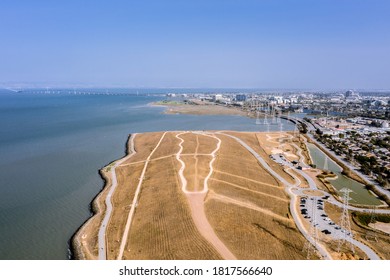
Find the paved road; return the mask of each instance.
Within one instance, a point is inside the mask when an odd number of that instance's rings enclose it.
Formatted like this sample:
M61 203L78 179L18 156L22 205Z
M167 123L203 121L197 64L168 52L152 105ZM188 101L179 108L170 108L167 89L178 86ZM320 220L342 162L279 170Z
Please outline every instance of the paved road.
M378 255L370 248L364 244L352 238L352 233L347 234L346 238L344 233L346 230L329 219L328 219L325 211L324 210L323 205L314 205L317 210L315 213L316 217L313 217L313 213L306 215L311 222L315 218L315 227L322 231L326 230L330 232L330 236L335 240L340 239L344 239L349 242L360 248L366 254L369 259L376 260L380 259ZM297 169L293 170L298 173L305 178L309 185L309 190L314 190L323 192L323 196L329 196L328 202L332 203L342 208L343 204L335 199L328 193L324 191L318 189L313 179L307 174L303 170ZM304 193L305 189L294 189L293 192L294 194L302 196L308 196L309 198L307 201L307 206L300 208L303 209L310 210L313 208L314 197ZM273 155L271 158L278 163L283 165L287 167L294 168L293 164L280 155ZM372 211L369 209L365 209L349 206L348 209L356 211L367 212ZM381 209L376 211L376 213L390 213L390 210L385 210ZM288 173L297 179L291 172ZM320 215L326 215L325 217Z
M309 235L302 222L298 215L299 215L295 206L297 202L297 196L293 193L291 189L297 186L296 184L292 185L290 184L282 177L269 166L261 156L248 145L243 141L239 138L222 132L217 133L233 138L249 151L259 162L264 168L276 178L284 184L288 193L290 194L291 198L290 207L290 211L296 224L298 228L305 237L310 242L315 246L322 256L323 258L328 259L332 259L330 254L322 244L316 243L314 239Z
M324 246L316 242L307 232L303 225L295 206L297 202L297 195L309 196L309 207L304 209L311 209L313 205L310 205L310 201L317 201L311 196L303 193L304 189L298 189L296 188L300 183L299 179L289 170L293 169L307 180L310 190L318 190L314 180L307 174L303 170L295 169L292 163L287 160L282 156L278 155L273 155L271 158L275 161L287 167L286 172L290 174L295 179L296 183L292 185L285 180L268 165L255 151L239 138L225 133L221 133L236 140L250 152L254 155L257 160L273 175L281 181L286 187L287 192L291 195L290 211L299 229L305 237L308 240L315 246L324 259L331 259L331 256ZM369 259L376 260L380 259L378 255L370 248L364 244L350 237L351 235L346 236L340 232L345 230L330 220L329 221L320 215L326 214L321 206L316 213L315 221L316 221L315 227L322 231L323 230L328 230L331 232L331 236L335 239L345 239L361 249L367 255ZM329 195L330 197L329 201L331 202L338 203L342 208L343 204L334 199L331 195L323 191L324 195ZM303 159L300 148L297 146L301 161ZM388 213L389 210L380 210L382 211L377 213ZM370 209L364 209L356 208L362 211L370 211ZM356 209L350 206L351 211ZM313 206L318 207L318 205Z
M109 191L105 200L106 207L106 211L101 225L99 229L98 238L98 260L106 260L107 255L106 254L106 231L109 220L111 216L112 210L112 204L111 199L114 192L117 186L117 179L115 170L117 166L118 166L133 156L136 152L134 149L134 139L137 133L133 133L130 138L130 153L125 157L115 162L115 163L111 168L111 181L112 179L111 187Z

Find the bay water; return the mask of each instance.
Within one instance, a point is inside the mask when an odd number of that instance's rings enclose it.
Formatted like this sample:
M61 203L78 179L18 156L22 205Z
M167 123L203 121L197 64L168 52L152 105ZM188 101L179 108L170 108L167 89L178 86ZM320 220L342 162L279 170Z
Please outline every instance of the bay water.
M85 90L61 89L48 91L35 89L17 93L6 90L0 90L0 259L67 259L69 255L69 241L73 234L90 216L89 204L103 187L103 183L97 171L110 162L123 156L128 135L135 132L175 130L219 130L264 131L266 126L255 125L255 120L240 116L215 116L171 115L163 114L164 108L147 105L151 102L164 99L167 89ZM292 124L282 120L284 130L293 130ZM279 126L270 126L270 130L279 130Z

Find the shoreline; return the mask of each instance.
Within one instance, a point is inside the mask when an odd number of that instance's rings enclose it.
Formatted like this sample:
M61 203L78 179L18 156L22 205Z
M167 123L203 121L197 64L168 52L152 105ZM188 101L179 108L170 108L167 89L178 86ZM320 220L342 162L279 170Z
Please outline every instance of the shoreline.
M68 242L69 246L69 259L74 260L86 260L85 252L84 252L81 240L83 234L94 220L98 218L99 215L102 215L102 220L105 210L101 209L106 207L104 206L102 208L102 203L101 199L105 200L104 199L104 192L109 190L110 185L111 186L110 179L109 175L104 173L104 169L108 168L114 164L118 161L128 156L129 155L130 147L129 147L132 134L129 134L125 145L125 152L124 156L118 159L112 161L98 170L99 175L103 181L103 186L89 204L90 215L81 226L77 229ZM97 254L96 259L99 258ZM101 222L99 220L99 225Z
M83 244L83 236L87 231L91 229L98 234L99 229L100 225L103 221L106 210L105 200L112 184L110 174L109 172L104 169L114 166L113 165L117 162L125 158L130 154L131 150L130 148L131 136L137 133L133 133L128 136L125 147L125 153L122 157L112 161L106 165L101 168L98 172L100 176L103 181L103 186L89 204L90 215L76 231L68 241L69 246L68 250L69 252L68 259L73 260L98 260L99 258L98 251L99 253L99 248L88 247ZM92 227L94 227L93 222L98 222L97 230ZM96 254L91 253L93 250L87 250L91 248L97 250ZM252 131L239 131L245 133L252 133ZM272 133L279 133L277 132L269 132ZM268 133L266 132L259 132L262 133Z
M131 151L130 146L130 141L132 134L130 134L127 139L125 147L125 153L122 157L111 162L100 169L99 170L99 174L103 181L103 186L89 204L90 215L84 223L77 229L68 242L69 246L69 259L81 260L90 259L99 259L99 248L98 243L83 244L83 240L86 236L86 232L91 231L92 235L99 234L94 227L99 226L102 222L107 209L106 210L105 200L112 184L109 168L119 161L127 157ZM146 104L149 106L164 107L167 109L162 113L167 114L183 114L206 115L240 115L250 118L250 112L244 112L238 108L230 107L226 107L218 105L193 105L183 104L179 105L161 104L157 104L154 102ZM333 157L328 151L324 151L320 145L308 135L303 134L304 138L306 138L307 142L312 143L333 160L342 170L344 176L361 183L365 181L362 178L350 170L338 159ZM170 108L184 107L183 106L195 109L204 108L211 109L206 113L203 111L196 114L191 111L172 112L166 111ZM311 157L304 140L304 144L308 155L307 160L312 161ZM390 205L386 200L379 196L373 191L379 199L386 202L382 207L386 206L386 203ZM221 114L219 110L221 107L225 112ZM334 178L324 178L324 181L329 183L326 179L336 179ZM354 205L358 207L364 207L364 205ZM338 195L332 194L337 199ZM226 113L226 108L230 112ZM235 114L231 114L234 110ZM356 180L355 176L360 180ZM343 172L347 169L347 172Z
M166 103L162 101L158 101L149 103L148 102L148 106L155 107L163 107L166 109L161 113L166 114L175 114L198 115L225 115L238 116L242 116L250 118L254 118L251 112L244 111L237 107L231 106L227 106L215 104L208 103L200 104L195 103L191 104L182 103L178 102L177 103L168 101Z
M99 246L100 242L101 241L95 240L95 236L99 238L99 228L101 228L103 222L106 218L108 212L107 201L107 197L112 190L113 184L113 176L112 169L115 164L126 158L134 151L135 147L130 140L133 134L129 135L126 144L125 155L119 159L113 161L108 164L99 170L99 173L104 182L104 186L100 191L93 199L89 205L91 216L79 227L70 240L70 258L76 260L86 260L90 259L95 260L100 259L100 254L99 252L102 246ZM266 134L270 132L251 132L252 133L262 133ZM106 243L107 248L107 239L104 239ZM332 178L331 174L327 174ZM287 192L287 195L291 198ZM290 216L291 214L291 208L290 210Z

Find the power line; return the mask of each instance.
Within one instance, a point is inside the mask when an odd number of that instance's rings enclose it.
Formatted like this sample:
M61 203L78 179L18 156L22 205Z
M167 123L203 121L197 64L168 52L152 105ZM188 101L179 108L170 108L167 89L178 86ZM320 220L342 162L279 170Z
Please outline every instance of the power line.
M344 194L343 195L343 210L342 215L340 219L340 225L341 227L340 234L338 242L338 252L340 253L341 248L344 243L345 245L345 242L349 242L351 247L351 251L354 253L356 252L352 243L353 235L350 222L348 210L350 197L349 198L349 194L354 191L347 188L344 188L339 191Z

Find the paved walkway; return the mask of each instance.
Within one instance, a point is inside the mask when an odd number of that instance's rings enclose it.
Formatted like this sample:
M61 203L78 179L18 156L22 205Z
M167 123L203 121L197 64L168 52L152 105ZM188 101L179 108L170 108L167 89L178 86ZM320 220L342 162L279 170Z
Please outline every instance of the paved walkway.
M298 186L300 182L298 178L295 176L296 179L298 179L294 185L292 185L289 183L269 166L265 160L255 151L251 147L238 137L222 132L218 132L218 133L229 137L234 139L250 152L266 170L270 173L281 182L282 182L291 198L290 207L290 211L296 224L298 228L305 237L308 240L315 246L322 256L326 259L332 259L330 254L322 244L316 243L314 239L309 235L300 218L299 218L297 210L295 206L297 203L297 196L290 190L293 188Z
M107 256L106 251L106 231L109 220L111 216L112 210L112 203L111 198L116 189L117 185L116 168L125 161L131 158L131 157L137 153L134 149L134 139L136 136L136 132L130 136L129 142L130 140L130 153L125 157L115 162L115 163L111 168L111 180L112 180L110 189L107 195L105 201L106 207L106 211L101 225L99 229L98 238L98 260L106 260Z
M319 207L320 208L316 211L316 218L315 216L316 226L319 230L328 230L332 238L336 240L340 239L344 239L349 242L358 247L366 254L369 259L376 260L380 259L378 255L370 248L364 244L352 238L352 233L349 233L346 238L346 235L342 233L347 231L343 228L342 228L334 222L328 218L321 215L327 215L323 207ZM294 169L294 165L283 157L276 155L272 157L276 162L292 169L299 174L305 178L309 185L309 190L313 190L317 191L322 192L322 196L329 196L327 201L341 208L343 207L343 203L336 200L333 196L326 192L318 189L314 181L307 173L302 170L298 169ZM318 196L312 196L305 193L308 189L299 189L295 188L292 192L296 195L309 197L307 204L304 209L312 209L313 205L311 205L314 197ZM363 212L368 212L372 209L366 209L349 206L348 209L351 210ZM376 211L376 213L390 213L390 210L381 209ZM302 155L301 154L301 149L296 146L298 150L298 154ZM290 171L289 174L296 178ZM318 207L319 205L314 205L314 207ZM314 219L314 216L309 218Z

